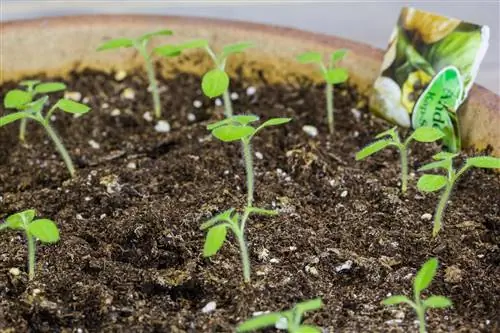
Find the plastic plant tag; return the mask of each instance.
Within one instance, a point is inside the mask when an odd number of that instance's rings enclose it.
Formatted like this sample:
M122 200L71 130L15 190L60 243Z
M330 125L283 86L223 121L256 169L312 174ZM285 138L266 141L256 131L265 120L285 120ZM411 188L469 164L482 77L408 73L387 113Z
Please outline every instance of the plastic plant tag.
M379 77L375 80L373 92L370 97L370 107L373 113L399 126L416 128L424 125L437 127L443 130L447 136L442 140L445 148L451 151L459 151L460 145L457 117L477 74L479 66L488 47L489 28L455 19L411 8L403 8L396 26L393 31L387 52L384 57Z

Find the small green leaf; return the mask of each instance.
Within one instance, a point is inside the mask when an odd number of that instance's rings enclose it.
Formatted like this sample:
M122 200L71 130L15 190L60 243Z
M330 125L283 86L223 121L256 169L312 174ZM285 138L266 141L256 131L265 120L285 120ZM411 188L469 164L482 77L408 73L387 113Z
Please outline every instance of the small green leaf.
M397 135L397 126L396 126L392 128L382 132L376 135L375 138L377 138L377 139L389 136L395 141L396 141Z
M249 42L239 42L241 43L237 43L224 46L222 51L222 55L224 58L231 54L244 52L245 50L254 46L253 43Z
M59 231L55 223L48 219L39 219L34 221L28 225L28 230L31 234L44 243L54 243L59 241Z
M358 152L355 157L356 161L358 161L367 157L383 149L392 144L393 144L392 140L384 139L386 140L382 140L376 141L368 145Z
M411 137L417 141L422 142L433 142L444 137L444 133L440 130L432 127L419 127L412 133Z
M309 311L319 310L322 306L322 302L321 298L316 298L311 300L310 300L299 303L295 305L295 308L302 314Z
M411 301L408 297L401 295L393 295L395 296L388 297L388 298L383 300L382 303L384 305L389 306L398 304L403 303L411 303Z
M347 49L341 49L334 51L331 55L331 60L332 64L334 64L339 61L343 59L345 56L347 52Z
M234 210L234 208L231 208L213 217L207 221L203 223L200 227L201 230L204 230L212 226L218 222L223 221L229 221L232 213Z
M2 127L8 124L20 119L26 118L32 113L25 111L19 111L21 112L17 112L0 117L0 127Z
M436 154L432 157L435 160L452 159L457 156L459 155L459 154L447 152L440 152Z
M290 122L293 119L291 118L273 118L266 121L261 125L259 126L259 130L260 129L271 126L276 126Z
M227 118L220 121L207 125L207 129L211 131L212 130L218 127L225 125L231 124L232 122L232 118Z
M347 81L349 75L347 70L343 68L334 68L332 69L328 69L324 74L324 78L327 83L335 85L343 82Z
M320 64L322 61L322 55L318 52L306 52L298 56L297 57L297 61L304 64L311 63L316 63Z
M255 133L255 129L250 126L244 126L226 125L219 127L215 128L212 132L212 136L213 135L220 140L225 142L229 142L239 140L250 136Z
M162 30L156 31L155 32L147 33L137 38L138 41L141 41L148 40L153 37L158 36L168 36L173 35L173 31L166 29Z
M31 94L25 91L17 89L13 89L15 90L10 90L6 95L4 99L4 107L7 108L21 109L24 105L32 101L32 97Z
M322 330L319 328L315 326L309 325L302 325L293 333L322 333Z
M194 40L183 43L178 45L178 48L182 50L188 49L199 48L205 48L208 46L208 42L209 41L200 39L198 40Z
M56 106L65 112L75 114L82 114L86 113L90 111L90 107L84 104L76 102L72 100L66 99L62 99L57 102Z
M24 229L34 218L36 214L35 210L30 209L32 210L27 210L11 215L7 217L6 222L9 226L10 228L15 229Z
M230 121L234 121L240 124L241 125L246 125L248 124L256 121L259 120L259 117L254 115L238 115L236 116L232 116L230 119Z
M30 103L24 105L23 108L25 110L30 114L36 113L40 113L47 102L49 98L47 95L44 96Z
M417 170L420 171L425 171L433 169L444 168L442 169L449 170L447 169L451 168L451 160L449 159L444 159L446 160L441 160L429 163L424 165Z
M222 225L217 225L210 228L206 236L203 252L204 257L209 257L216 254L223 244L226 238L227 232L227 225L221 224Z
M440 175L425 174L418 180L417 184L417 187L420 191L425 192L434 192L439 190L444 187L447 183L447 178L444 176Z
M252 207L245 208L249 214L253 214L271 216L275 216L279 214L278 211L274 210L269 210L260 208Z
M237 326L236 331L239 333L253 331L271 326L274 326L277 321L282 317L282 313L269 313L271 314L266 314L255 317L247 320L241 324Z
M413 283L413 288L416 295L420 295L420 292L424 290L429 286L433 279L436 273L438 266L438 261L436 258L432 258L425 262L417 273Z
M110 49L125 48L132 47L134 44L133 40L126 38L116 38L118 39L113 39L106 42L100 45L97 49L97 51L110 50Z
M476 156L478 157L473 157L469 158L466 160L466 164L478 168L491 168L495 169L500 168L500 158L496 158L491 156Z
M24 80L20 82L19 85L22 86L26 87L31 88L41 82L40 80Z
M449 307L453 306L451 300L446 297L442 296L431 296L429 297L423 301L423 303L425 307L434 308L443 308Z
M162 56L168 57L172 57L180 55L182 50L177 46L171 45L165 45L155 48L153 52Z
M62 91L66 89L66 85L64 83L54 82L48 82L46 83L42 83L36 86L35 87L34 91L38 94L55 92L60 91Z
M222 95L229 87L229 77L226 72L220 69L216 68L211 70L204 75L202 79L202 89L204 93L207 97L212 98Z

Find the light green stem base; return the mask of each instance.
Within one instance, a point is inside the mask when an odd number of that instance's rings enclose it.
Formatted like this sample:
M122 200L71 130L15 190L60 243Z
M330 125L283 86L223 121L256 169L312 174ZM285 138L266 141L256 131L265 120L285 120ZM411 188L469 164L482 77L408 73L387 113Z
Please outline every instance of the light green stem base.
M408 162L407 153L406 149L402 149L400 152L401 166L401 185L402 193L406 193L407 192L408 182Z
M434 217L433 231L432 232L433 238L437 235L441 228L442 222L442 217L448 201L451 194L452 188L452 184L447 184L445 189L439 201Z
M28 247L28 273L29 279L30 281L34 279L35 273L35 240L33 236L28 232L26 232L27 241Z
M327 112L327 118L330 135L334 133L334 111L333 90L333 85L328 83L327 82L326 88L326 92Z
M228 118L233 116L233 110L232 103L229 92L227 89L223 94L223 100L225 111L225 116Z
M22 119L21 120L19 134L19 140L22 142L26 141L25 140L25 136L27 124L27 120L28 119L24 118Z
M75 174L75 169L72 161L67 151L58 136L52 128L48 122L42 122L42 124L45 129L54 143L56 147L57 150L61 156L72 178Z

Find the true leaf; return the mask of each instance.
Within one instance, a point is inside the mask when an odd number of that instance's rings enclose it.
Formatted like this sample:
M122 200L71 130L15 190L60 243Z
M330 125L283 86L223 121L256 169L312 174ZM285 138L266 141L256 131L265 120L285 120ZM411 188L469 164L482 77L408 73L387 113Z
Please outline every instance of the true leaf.
M253 43L249 42L239 42L241 43L237 43L224 46L222 52L223 57L227 57L228 55L236 53L240 53L244 51L249 48L253 47Z
M348 72L346 69L342 68L335 68L331 69L328 69L324 74L325 81L330 84L338 84L347 81L348 77L349 77Z
M444 308L452 306L452 304L451 300L446 297L442 296L430 296L430 297L424 300L423 303L425 307L436 308Z
M23 106L28 103L31 102L32 98L31 94L25 91L17 89L13 89L15 90L10 90L6 95L4 99L4 107L7 108L21 109Z
M442 168L448 170L451 166L451 160L447 159L443 160L441 160L429 163L424 165L417 170L420 171L425 171L433 169Z
M293 333L320 333L323 331L319 328L311 325L302 325Z
M204 75L202 79L202 89L204 93L207 97L212 98L221 95L228 89L229 85L229 77L226 72L220 69L216 68L211 70Z
M44 243L54 243L59 241L59 231L57 227L54 222L48 219L39 219L34 221L28 225L28 231L34 236Z
M10 228L15 229L24 229L24 226L29 224L33 219L34 218L36 213L35 210L27 210L11 215L6 219L6 223L8 224Z
M204 257L209 257L217 253L223 244L225 240L227 233L227 226L223 224L217 225L210 228L206 236L203 252Z
M200 226L200 229L203 230L210 227L216 223L222 221L226 221L230 220L231 215L234 210L235 209L231 208L219 214L205 222Z
M36 85L42 81L39 80L24 80L20 82L19 85L26 87L32 87Z
M331 60L333 64L334 64L344 58L347 52L347 50L345 49L341 49L334 51L331 55Z
M419 127L412 133L411 137L417 141L422 142L433 142L444 137L444 133L438 129L431 127Z
M425 192L434 192L439 190L444 187L447 183L447 179L445 176L439 175L426 174L421 177L420 178L417 183L417 187L420 191Z
M147 33L139 37L138 38L139 41L149 40L151 38L157 36L169 36L173 34L173 31L166 29L162 30L156 31L155 32Z
M236 330L238 333L243 332L247 332L256 330L271 326L274 326L277 321L282 317L282 313L271 313L262 315L249 319L241 324L237 326Z
M127 38L116 38L118 39L113 39L106 42L100 45L97 49L97 51L101 51L106 50L121 48L127 48L133 46L134 44L132 40Z
M425 262L417 273L413 283L413 288L416 295L419 295L421 291L422 291L428 287L432 281L436 273L438 265L438 262L436 258L432 258Z
M467 158L466 163L469 165L473 166L477 168L494 168L492 169L500 168L500 158L496 158L491 156L479 156L475 157Z
M396 126L392 128L382 132L376 135L375 138L382 138L388 136L389 136L395 140L397 136L396 129L397 131L397 126Z
M411 301L408 297L401 295L396 295L387 298L382 301L382 304L388 306L403 303L411 303Z
M91 110L90 109L87 105L83 104L67 99L62 99L57 102L56 106L65 112L75 114L82 114L86 113Z
M228 142L239 140L246 137L251 136L255 131L254 127L248 126L242 126L226 125L224 126L218 127L212 131L212 134L221 141Z
M66 89L66 85L64 83L54 82L49 82L45 83L42 83L36 86L35 87L34 91L39 94L46 93L61 91Z
M248 124L256 121L259 120L259 117L254 115L236 115L238 116L233 116L229 119L236 122L240 124L241 125L246 125Z
M297 57L297 61L300 61L298 62L306 64L309 63L321 63L322 61L322 56L320 53L316 52L306 52L298 56Z
M27 118L30 114L30 112L22 111L18 112L13 113L0 117L0 127L4 126L15 121L20 119Z
M356 154L355 158L357 161L365 158L385 148L394 143L390 140L385 139L387 140L382 140L376 141L368 145Z
M231 124L233 120L234 116L233 117L224 119L220 121L207 125L207 129L211 131L212 130L218 127L225 125Z
M459 155L459 154L447 152L440 152L431 157L435 160L450 159L451 159Z

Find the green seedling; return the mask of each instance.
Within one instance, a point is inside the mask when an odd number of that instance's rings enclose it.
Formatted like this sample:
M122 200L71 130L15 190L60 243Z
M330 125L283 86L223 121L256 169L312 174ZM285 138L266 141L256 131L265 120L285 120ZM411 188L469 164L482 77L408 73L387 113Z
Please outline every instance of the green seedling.
M441 229L443 213L447 204L454 185L457 181L465 172L474 167L481 168L500 169L500 158L488 156L480 156L467 158L460 169L455 169L453 165L453 158L459 155L447 152L441 152L433 156L434 162L429 163L419 168L419 171L425 171L433 169L446 169L447 175L424 174L418 181L417 186L420 191L425 192L435 192L444 188L437 206L434 216L432 236L435 237Z
M183 51L189 49L201 48L205 50L214 62L215 68L205 73L202 79L202 90L205 95L210 98L214 98L222 95L225 109L225 116L229 117L233 116L233 111L232 104L229 92L229 84L230 80L229 76L225 70L228 57L233 54L244 52L247 49L253 47L253 44L248 42L242 42L224 46L221 53L217 55L209 45L208 40L193 40L176 46L168 45L160 47L155 50L158 54L169 57L178 55Z
M5 229L18 230L24 231L26 235L28 248L28 270L29 280L33 280L35 273L35 257L36 249L35 247L36 239L38 239L45 244L55 243L59 241L59 231L55 223L48 219L38 219L34 220L35 214L35 210L27 210L11 215L7 218L3 224L0 224L0 231Z
M413 288L414 300L410 300L407 296L399 295L392 296L382 301L382 304L388 306L404 303L413 308L417 315L419 323L419 333L425 333L426 331L425 312L430 308L446 308L452 306L452 302L446 297L433 295L423 299L421 297L421 292L428 288L436 273L438 266L438 260L435 258L431 258L425 263L423 265L417 273L413 282Z
M357 153L355 157L357 161L365 158L387 147L392 146L396 147L399 151L401 164L401 180L402 192L406 194L408 181L408 147L412 140L420 142L433 142L442 138L445 135L440 130L430 127L419 127L409 136L402 142L397 132L397 127L394 127L377 135L376 138L381 139L368 145Z
M32 94L22 90L16 89L8 92L4 99L4 107L19 110L16 112L0 117L0 127L4 126L17 120L30 119L34 120L42 125L55 145L65 163L70 174L73 177L75 173L75 169L72 161L66 149L58 136L50 124L50 119L53 113L58 109L76 115L80 115L88 112L90 108L83 104L64 98L57 101L44 116L42 111L48 100L48 96L42 97L32 102Z
M329 131L332 135L334 132L334 105L333 86L347 81L349 75L347 69L338 67L339 62L345 57L347 50L341 49L333 52L330 56L330 60L328 66L323 62L322 55L318 52L307 52L298 56L297 59L300 63L307 64L317 64L326 83L325 91L327 108L327 118Z
M64 83L56 82L48 82L42 83L38 80L27 80L19 82L19 85L25 88L25 91L30 95L25 95L26 101L25 105L29 104L34 98L38 95L56 92L63 91L66 89L66 85ZM25 118L21 120L19 135L19 140L24 141L25 137L26 129L27 119ZM18 111L22 111L22 109L18 109ZM28 101L28 96L30 97Z
M236 330L238 333L249 332L273 326L278 329L286 330L290 333L321 333L322 331L320 327L302 324L303 315L307 312L317 310L321 308L322 302L320 298L318 298L311 300L302 302L297 304L290 310L265 314L250 319L239 325Z
M207 129L211 131L212 135L223 142L242 141L244 159L246 172L247 196L247 203L242 215L234 212L234 209L230 209L214 217L201 225L201 230L208 230L205 241L203 253L206 258L215 255L223 245L226 238L228 228L233 233L238 241L240 249L243 268L243 274L245 282L250 282L250 264L247 245L245 239L245 226L250 214L266 215L269 216L277 215L276 211L257 208L253 206L254 194L254 181L253 162L251 144L251 139L261 130L266 127L275 126L287 123L292 119L288 118L274 118L268 120L256 128L250 125L260 118L253 115L241 115L231 117L213 124L208 125Z
M149 83L149 89L152 95L154 111L155 116L157 119L161 118L162 114L159 90L158 87L158 82L156 78L154 66L152 58L154 51L150 53L147 47L151 38L158 36L169 36L174 33L170 30L162 30L144 34L134 39L126 38L118 38L107 41L97 48L97 51L112 50L114 49L134 47L144 60Z

